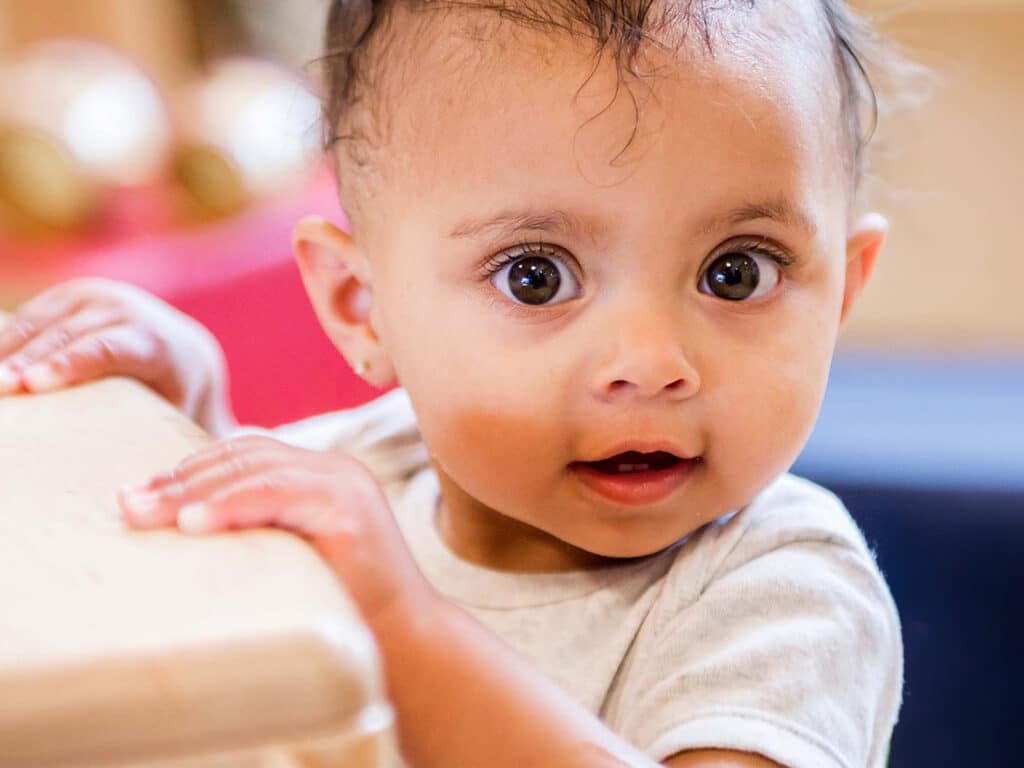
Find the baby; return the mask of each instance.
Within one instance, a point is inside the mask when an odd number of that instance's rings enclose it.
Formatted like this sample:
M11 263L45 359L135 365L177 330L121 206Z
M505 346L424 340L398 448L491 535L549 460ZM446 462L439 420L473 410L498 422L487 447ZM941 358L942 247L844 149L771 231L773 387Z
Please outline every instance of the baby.
M327 127L350 233L312 217L298 224L293 244L306 288L324 329L356 371L377 386L402 386L360 409L318 416L271 431L236 428L225 405L222 358L208 331L131 286L93 279L61 285L27 303L0 342L6 390L40 391L116 372L137 376L223 439L119 498L127 521L139 529L174 524L193 534L275 524L308 539L345 585L378 640L404 755L412 766L653 766L843 768L884 766L901 699L902 651L898 617L888 589L858 529L836 496L787 472L808 438L821 403L837 335L874 266L888 226L879 214L854 215L863 161L862 109L872 98L859 58L871 35L839 0L630 1L564 0L333 2L327 21Z

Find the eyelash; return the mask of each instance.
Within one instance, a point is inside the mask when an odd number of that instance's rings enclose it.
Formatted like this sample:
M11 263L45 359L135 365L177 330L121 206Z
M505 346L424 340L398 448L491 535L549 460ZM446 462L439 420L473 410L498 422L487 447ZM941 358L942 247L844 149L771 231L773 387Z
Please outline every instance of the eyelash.
M557 249L542 241L524 241L513 247L501 251L482 265L480 270L482 279L489 279L507 265L527 257L539 255L556 257L572 269L571 257L561 254ZM784 251L763 238L749 238L751 239L734 241L726 249L721 249L705 262L701 269L700 274L718 258L726 253L741 252L753 252L774 260L786 274L793 266L796 261Z
M727 248L719 250L710 258L705 266L709 266L719 257L728 253L739 252L746 252L757 253L773 260L781 267L784 274L795 264L795 259L782 249L763 238L751 238L746 240L741 239L730 244Z
M524 240L513 247L502 251L491 258L481 266L480 270L482 279L489 279L507 265L531 256L538 256L553 257L561 261L571 268L574 268L571 263L572 257L562 253L556 248L542 241L528 241Z

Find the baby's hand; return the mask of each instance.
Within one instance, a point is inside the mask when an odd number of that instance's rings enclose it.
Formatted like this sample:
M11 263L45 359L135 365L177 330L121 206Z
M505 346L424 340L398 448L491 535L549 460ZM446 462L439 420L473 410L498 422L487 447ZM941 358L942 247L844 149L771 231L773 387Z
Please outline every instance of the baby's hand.
M134 488L123 488L119 493L119 503L128 525L138 528L152 528L176 524L184 533L201 534L256 527L275 526L292 531L310 542L345 586L372 630L378 619L393 614L396 607L422 606L431 591L411 558L382 490L367 468L348 456L297 448L263 436L248 435L212 443L181 462L176 468Z
M0 397L21 391L44 392L108 376L122 375L138 379L215 435L220 431L220 421L227 415L226 367L217 341L203 325L151 294L128 283L99 278L80 278L56 285L26 302L16 312L11 323L0 331Z

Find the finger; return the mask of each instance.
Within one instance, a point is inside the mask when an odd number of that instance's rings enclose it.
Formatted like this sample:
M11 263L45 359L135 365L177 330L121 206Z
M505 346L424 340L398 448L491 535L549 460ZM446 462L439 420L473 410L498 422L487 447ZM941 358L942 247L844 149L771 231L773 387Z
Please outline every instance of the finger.
M188 457L171 470L157 475L146 482L120 489L117 495L126 520L137 527L156 527L170 524L179 508L207 497L222 488L253 475L264 474L282 466L301 466L308 474L335 479L343 472L358 474L365 469L355 460L346 461L344 456L300 449L261 435L247 435L217 442Z
M221 489L199 502L182 507L175 521L184 533L199 534L266 526L280 527L304 535L325 535L354 534L355 521L352 516L344 514L334 491L322 476L310 473L302 468L280 467L274 471L248 476Z
M219 465L234 464L243 475L245 459L241 454L256 453L277 456L279 461L286 462L300 461L313 471L324 473L336 472L339 461L344 462L346 457L321 451L313 451L299 448L264 435L244 435L215 442L183 460L174 469L154 476L143 487L152 490L159 489L175 483L188 482L189 478L202 474Z
M83 309L56 321L26 344L6 361L6 365L23 370L35 363L44 361L55 353L67 347L77 339L89 333L126 322L128 318L123 312L111 307L96 306Z
M279 465L283 459L280 453L263 444L247 450L236 447L229 451L217 451L215 455L223 457L214 462L201 461L208 451L203 451L188 458L171 471L163 474L144 484L120 489L118 495L122 510L128 522L139 527L156 527L170 524L181 507L205 498L219 489L244 477L268 471Z
M218 465L231 464L241 468L244 455L253 452L271 451L285 444L262 435L245 435L239 437L226 439L213 442L182 460L170 471L156 475L146 484L149 489L158 489L176 483L186 483L192 478Z
M0 364L0 396L11 394L20 390L21 386L21 372L9 368Z
M175 521L181 502L167 496L143 490L127 488L120 488L117 492L118 505L124 519L131 527L144 529L155 528L171 525Z
M44 292L26 302L18 309L10 323L0 331L0 362L4 360L55 322L77 310L87 299L78 292L69 291L62 285Z
M15 360L13 365L11 357L54 323L75 312L86 299L80 295L59 287L43 293L23 305L16 314L12 322L6 325L0 333L0 396L18 392L22 387L22 369Z
M159 339L135 326L121 324L87 333L74 341L67 348L57 352L47 360L25 370L21 377L27 389L32 392L41 392L113 375L123 375L143 379L154 376L154 362L160 359Z

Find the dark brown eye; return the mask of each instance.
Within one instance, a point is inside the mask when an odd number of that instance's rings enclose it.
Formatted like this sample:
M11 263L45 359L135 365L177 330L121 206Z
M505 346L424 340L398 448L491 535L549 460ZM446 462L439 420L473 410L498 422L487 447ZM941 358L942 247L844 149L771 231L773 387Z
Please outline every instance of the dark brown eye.
M550 258L534 256L517 259L508 266L506 284L507 291L502 290L515 300L528 305L539 305L548 303L558 295L563 282L558 265ZM500 272L497 276L499 289L502 276Z
M766 256L759 257L767 268L764 274L756 254L747 252L730 252L716 258L707 269L702 280L702 289L705 284L708 292L719 298L730 301L742 301L768 293L779 280L779 266Z

